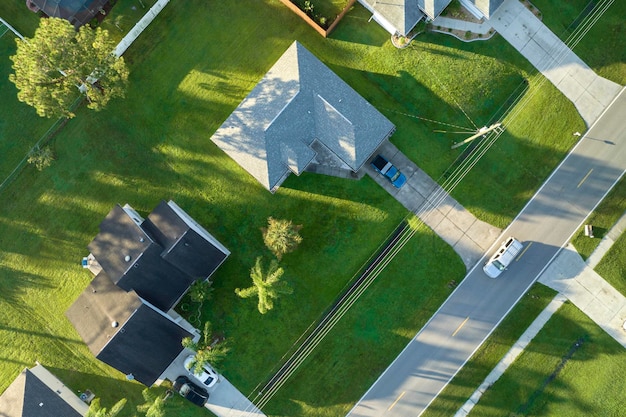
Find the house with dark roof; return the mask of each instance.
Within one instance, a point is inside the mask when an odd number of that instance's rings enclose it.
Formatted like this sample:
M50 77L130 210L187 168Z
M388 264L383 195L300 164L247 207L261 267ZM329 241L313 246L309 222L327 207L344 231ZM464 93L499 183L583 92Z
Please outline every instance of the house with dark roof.
M296 40L286 51L214 134L211 140L270 191L274 193L291 172L298 175L313 166L332 160L333 165L355 173L361 168L377 149L395 131L395 126L384 116Z
M144 220L130 205L114 207L99 226L100 232L88 246L91 253L84 263L96 276L65 314L96 358L149 387L154 384L183 349L181 342L184 337L199 338L199 333L172 310L195 281L209 278L231 252L175 203L162 201Z
M100 232L87 247L97 262L115 284L126 291L134 290L139 296L163 311L167 311L175 305L197 279L209 277L225 260L230 253L226 248L172 201L167 203L163 201L144 219L129 205L114 207L100 224Z
M89 406L78 397L56 377L39 363L35 367L22 371L0 397L0 416L5 417L81 417L87 413Z
M116 286L104 271L96 276L89 285L67 311L66 315L95 357L123 373L149 387L155 383L174 360L183 350L181 342L184 337L195 337L190 331L184 328L170 316L138 296L135 291L126 291Z
M67 20L77 28L88 23L101 12L110 0L25 0L29 9L35 12L43 12L46 16L60 18Z
M358 0L362 5L372 13L372 18L386 30L393 35L397 35L406 36L417 24L420 20L425 19L432 20L439 16L453 0ZM460 3L477 18L489 18L502 3L504 0L460 0Z

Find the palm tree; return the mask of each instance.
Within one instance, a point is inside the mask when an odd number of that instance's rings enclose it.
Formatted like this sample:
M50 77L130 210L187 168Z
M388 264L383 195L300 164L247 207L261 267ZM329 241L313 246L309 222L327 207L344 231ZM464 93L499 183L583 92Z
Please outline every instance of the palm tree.
M165 398L153 392L152 392L147 388L142 391L142 395L145 401L145 403L137 406L137 410L142 413L145 413L145 417L165 417Z
M183 338L182 343L183 347L187 348L196 352L192 366L192 371L199 375L203 372L202 369L204 365L208 364L217 369L217 364L223 360L230 349L226 345L224 341L213 342L213 335L211 323L207 321L204 327L202 339L195 343L190 337Z
M278 298L279 294L290 294L294 291L287 282L279 281L284 272L283 268L279 267L277 260L271 260L268 270L264 273L262 266L262 257L258 257L254 266L251 270L250 276L253 282L253 286L245 289L236 288L235 293L242 298L248 298L258 295L258 310L262 315L273 308L273 299Z
M279 261L285 253L289 253L296 249L298 245L302 242L302 237L298 234L303 225L293 225L292 221L288 220L279 220L269 217L268 220L268 228L261 228L263 235L264 243L276 257Z
M124 398L119 401L112 407L110 411L100 405L100 400L101 399L97 398L91 402L89 409L84 417L113 417L117 416L126 404L127 400Z

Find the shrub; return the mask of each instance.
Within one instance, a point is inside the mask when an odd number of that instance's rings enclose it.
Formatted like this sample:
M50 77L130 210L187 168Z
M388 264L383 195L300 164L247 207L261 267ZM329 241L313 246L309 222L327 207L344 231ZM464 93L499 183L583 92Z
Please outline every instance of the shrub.
M45 168L50 166L54 160L54 155L52 151L48 145L43 148L36 147L30 151L27 162L34 165L37 169L37 170L41 171Z

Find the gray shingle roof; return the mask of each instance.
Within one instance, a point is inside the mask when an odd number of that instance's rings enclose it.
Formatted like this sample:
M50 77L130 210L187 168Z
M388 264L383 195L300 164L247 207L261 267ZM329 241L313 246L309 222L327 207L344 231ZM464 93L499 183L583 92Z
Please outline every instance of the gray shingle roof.
M418 0L420 9L430 18L433 19L440 15L445 8L450 4L452 0Z
M210 139L268 189L273 192L291 172L298 174L304 171L316 154L310 147L314 140L318 140L331 150L354 171L358 170L379 146L394 131L394 125L305 48L296 41L287 50Z
M404 35L408 34L413 27L422 19L424 15L420 9L419 3L425 1L423 0L358 0L365 5L368 9L373 10L386 20L396 29L399 34Z

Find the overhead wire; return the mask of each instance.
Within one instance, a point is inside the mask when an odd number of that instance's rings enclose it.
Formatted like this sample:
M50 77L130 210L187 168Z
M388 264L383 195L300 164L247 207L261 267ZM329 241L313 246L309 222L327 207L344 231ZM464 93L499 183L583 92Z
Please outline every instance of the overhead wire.
M303 339L311 341L293 361L287 361L288 366L279 370L280 377L276 380L271 379L271 386L266 385L254 398L260 408L265 406L318 345L393 259L396 255L418 231L424 228L426 223L420 219L416 226L409 225L400 233L392 246L374 266L354 293L348 293L345 297L345 301L340 300L335 313L326 321L324 317L312 323L298 339L297 343ZM412 216L416 215L419 220L422 216L427 217L442 204L448 195L480 160L503 133L504 129L490 132L458 167L454 169L451 175L443 180L441 185L434 193L430 195L418 209L404 218L402 222L410 222ZM564 42L568 47L555 50L553 54L546 54L545 60L553 60L557 65L561 63L566 54L573 49L613 3L615 0L606 0L597 6ZM517 118L547 80L543 76L535 85L527 90L523 89L507 108L504 112L503 124L508 124ZM319 332L314 331L307 336L305 336L313 327L316 322ZM345 289L354 279L354 275L344 287ZM254 404L242 411L250 411ZM407 116L421 118L417 116L406 114ZM372 255L364 265L372 260ZM379 252L381 244L375 253ZM428 120L437 123L445 123Z

